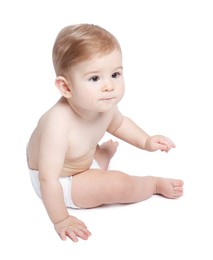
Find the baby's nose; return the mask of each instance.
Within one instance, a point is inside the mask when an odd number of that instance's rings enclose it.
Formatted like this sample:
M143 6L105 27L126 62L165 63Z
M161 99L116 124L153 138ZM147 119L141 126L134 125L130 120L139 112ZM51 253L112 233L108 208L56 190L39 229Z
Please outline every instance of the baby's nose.
M102 88L102 91L106 92L107 91L113 91L114 89L114 87L112 83L110 82L105 82L105 83Z

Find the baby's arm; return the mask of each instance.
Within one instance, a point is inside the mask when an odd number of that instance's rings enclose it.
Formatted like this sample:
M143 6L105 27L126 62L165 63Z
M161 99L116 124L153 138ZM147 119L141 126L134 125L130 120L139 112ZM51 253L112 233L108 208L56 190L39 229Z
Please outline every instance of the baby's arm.
M84 223L78 219L72 216L70 216L64 202L64 198L62 188L59 179L62 169L67 147L67 138L61 138L66 136L66 133L60 132L60 126L54 127L56 126L49 127L49 126L42 129L42 134L40 140L39 163L39 177L41 190L41 194L42 200L49 216L51 220L54 225L56 231L59 235L62 240L65 240L67 236L71 238L74 242L77 242L79 237L83 239L88 239L90 233Z
M114 112L114 116L109 127L108 127L107 131L113 135L123 140L128 143L133 145L141 149L149 151L155 151L159 150L168 152L171 148L175 148L175 146L173 142L167 137L160 135L150 136L142 129L130 119L129 118L122 115L117 108L116 108Z

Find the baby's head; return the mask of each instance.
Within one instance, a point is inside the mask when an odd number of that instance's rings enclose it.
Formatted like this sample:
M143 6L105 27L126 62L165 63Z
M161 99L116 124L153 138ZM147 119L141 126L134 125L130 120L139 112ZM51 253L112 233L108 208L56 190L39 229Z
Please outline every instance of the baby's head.
M103 55L111 53L113 50L117 49L121 51L120 45L117 39L111 33L104 29L99 26L91 24L80 24L68 26L62 29L59 33L54 43L52 55L54 68L57 76L62 76L66 77L66 75L71 66L80 62L87 60L92 57L96 55Z

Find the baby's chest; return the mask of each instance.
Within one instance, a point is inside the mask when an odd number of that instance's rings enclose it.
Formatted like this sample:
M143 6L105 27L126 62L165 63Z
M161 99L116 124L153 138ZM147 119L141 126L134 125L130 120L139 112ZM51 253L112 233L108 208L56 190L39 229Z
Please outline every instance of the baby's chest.
M105 131L84 131L80 130L82 131L73 132L70 134L69 141L68 149L66 158L70 160L75 160L79 158L90 156L93 156L93 154L95 151L96 147L98 143L104 135Z
M69 156L74 158L78 157L87 156L87 154L91 154L96 148L97 145L104 135L111 119L111 115L106 114L98 119L92 123L81 122L75 124L75 127L72 126L70 129L69 138L68 154Z

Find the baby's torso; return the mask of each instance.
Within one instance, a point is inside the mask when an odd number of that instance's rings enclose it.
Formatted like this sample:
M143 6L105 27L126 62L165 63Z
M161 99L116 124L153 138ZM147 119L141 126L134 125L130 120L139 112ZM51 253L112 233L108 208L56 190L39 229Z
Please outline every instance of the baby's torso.
M95 149L90 149L90 151L86 151L86 152L87 153L83 154L77 158L73 158L68 155L66 155L62 171L61 176L68 176L75 175L75 174L83 172L87 170L91 167L94 157Z
M104 135L112 119L113 115L113 111L109 111L105 113L101 113L96 119L92 121L76 120L74 116L66 116L66 110L63 114L64 123L68 129L68 133L66 137L67 148L66 152L64 156L63 166L61 172L61 176L69 176L77 174L85 171L89 169L93 161L97 145ZM29 143L28 147L29 167L32 169L38 170L38 164L40 140L40 137L42 133L42 127L38 125L31 137ZM58 125L53 126L58 128ZM69 124L65 123L69 121Z
M62 175L66 176L69 175L74 175L74 174L82 172L89 169L93 161L95 152L96 151L96 147L98 143L104 135L104 134L106 130L106 125L101 124L97 124L97 126L96 127L95 124L90 128L91 127L85 127L80 130L78 129L70 131L69 146L67 151L65 157Z

